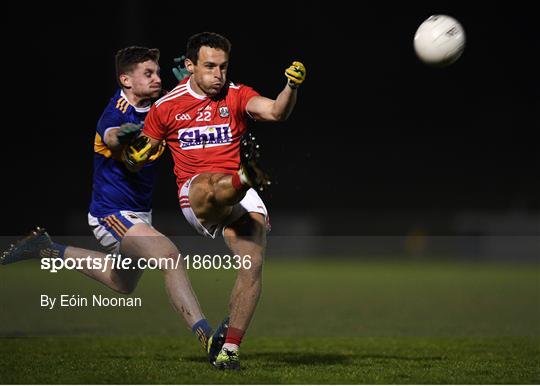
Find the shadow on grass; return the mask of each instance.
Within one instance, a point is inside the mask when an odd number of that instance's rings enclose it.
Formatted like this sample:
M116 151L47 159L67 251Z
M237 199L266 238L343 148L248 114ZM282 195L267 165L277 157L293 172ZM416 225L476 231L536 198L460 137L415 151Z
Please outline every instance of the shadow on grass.
M358 355L354 358L361 359L369 359L380 360L378 359L387 360L394 360L415 361L441 361L446 358L439 356L433 356L413 357L403 356L389 355L367 354L365 355Z
M249 354L244 357L247 359L260 359L266 361L274 361L299 364L304 365L308 364L323 365L341 364L355 360L363 360L367 359L382 360L394 360L417 361L437 361L445 359L440 356L423 356L417 357L375 354L367 354L363 355L353 354L339 354L317 353L280 352L267 352L265 353L259 353Z
M289 364L304 365L325 365L342 364L351 361L354 357L354 355L323 353L313 353L291 352L266 352L262 353L247 354L241 359L250 360L258 360L266 362L277 362Z
M262 353L253 353L240 356L242 361L259 361L269 363L283 363L289 365L315 365L313 366L344 364L355 361L370 360L388 360L411 361L441 361L445 359L440 356L421 356L417 357L392 355L370 354L361 355L351 354L308 353L294 352L266 352ZM182 359L188 362L207 362L200 356L189 356Z
M351 355L335 354L299 353L294 352L267 352L263 353L253 353L240 356L242 361L259 361L269 363L284 363L289 365L293 364L300 365L323 365L342 364L348 362L355 357ZM201 357L189 356L191 357L184 357L183 360L190 362L205 362Z

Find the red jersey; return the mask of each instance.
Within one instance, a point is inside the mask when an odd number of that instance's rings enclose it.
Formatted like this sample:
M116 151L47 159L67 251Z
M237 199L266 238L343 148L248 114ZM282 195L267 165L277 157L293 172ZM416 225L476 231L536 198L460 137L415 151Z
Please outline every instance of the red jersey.
M256 91L246 85L236 85L231 82L225 86L220 96L211 98L197 94L192 90L189 78L180 83L177 87L153 104L145 120L143 133L149 137L160 140L166 140L174 160L174 169L179 189L191 176L204 172L213 172L233 174L240 168L240 146L241 138L246 131L249 117L245 107L252 97L259 95Z

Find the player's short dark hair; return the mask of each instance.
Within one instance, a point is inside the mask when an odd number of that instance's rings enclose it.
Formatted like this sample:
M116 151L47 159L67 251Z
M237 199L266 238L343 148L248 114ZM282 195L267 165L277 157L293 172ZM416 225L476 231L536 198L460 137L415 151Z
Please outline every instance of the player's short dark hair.
M195 64L197 64L199 50L203 46L212 47L210 48L220 49L227 53L227 55L230 55L231 48L231 44L229 40L223 36L217 33L209 32L202 32L194 35L189 38L187 43L186 56L189 59Z
M137 46L131 46L122 49L117 52L115 56L116 77L118 81L121 74L124 74L132 71L137 64L151 60L157 63L159 61L160 53L159 49L155 48L149 48Z

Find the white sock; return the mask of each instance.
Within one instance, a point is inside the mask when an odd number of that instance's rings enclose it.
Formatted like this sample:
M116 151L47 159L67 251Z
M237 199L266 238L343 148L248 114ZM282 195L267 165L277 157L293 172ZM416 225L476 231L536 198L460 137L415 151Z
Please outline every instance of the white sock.
M239 350L239 346L235 344L231 343L225 343L222 348L223 349L225 349L229 351L236 352Z

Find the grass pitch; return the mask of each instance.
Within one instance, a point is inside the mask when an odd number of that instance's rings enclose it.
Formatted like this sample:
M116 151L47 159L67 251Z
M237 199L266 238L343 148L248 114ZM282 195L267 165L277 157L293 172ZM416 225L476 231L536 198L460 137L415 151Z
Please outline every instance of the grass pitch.
M51 273L40 271L36 262L26 262L0 268L0 356L0 383L180 384L396 384L540 384L540 270L538 264L515 266L494 264L406 263L380 263L352 261L270 261L265 266L263 297L241 352L242 372L230 373L216 371L207 363L195 339L173 312L166 296L160 272L147 271L133 296L142 297L143 306L135 309L71 308L48 310L39 306L40 295L76 294L84 297L98 294L118 296L76 272ZM207 316L214 325L225 315L228 297L234 278L234 271L190 271L195 290Z

